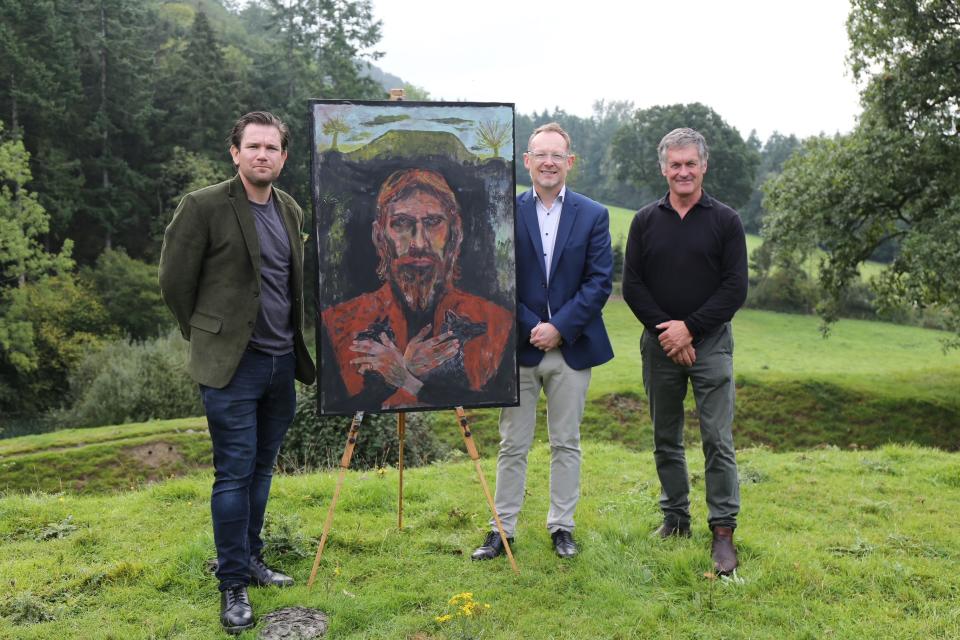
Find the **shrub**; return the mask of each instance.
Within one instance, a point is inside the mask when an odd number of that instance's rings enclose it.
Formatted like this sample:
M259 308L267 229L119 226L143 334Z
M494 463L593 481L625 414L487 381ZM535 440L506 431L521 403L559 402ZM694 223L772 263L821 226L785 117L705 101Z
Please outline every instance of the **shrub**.
M809 314L813 312L818 298L816 285L799 265L790 264L774 268L767 276L751 283L745 307L762 309L780 312Z
M135 339L142 340L159 335L173 324L171 315L163 303L160 293L156 266L145 263L129 257L123 249L105 251L99 256L95 268L83 268L82 279L90 284L97 292L109 317L110 322Z
M70 374L71 406L58 417L64 426L94 426L199 415L203 413L197 386L190 378L186 370L187 343L182 340L176 330L171 330L164 336L138 343L129 339L117 339L106 344L102 348L90 351Z
M351 417L318 416L315 388L307 388L299 385L296 416L285 438L280 454L280 467L286 471L333 467L338 465L345 448ZM398 464L398 442L395 414L366 414L361 425L350 466L358 470ZM415 466L427 464L443 456L445 451L435 438L430 428L429 420L424 413L406 413L404 455L404 466Z
M63 405L69 372L83 358L85 353L100 344L102 339L117 334L95 293L68 272L25 284L8 292L0 305L0 412L34 414Z

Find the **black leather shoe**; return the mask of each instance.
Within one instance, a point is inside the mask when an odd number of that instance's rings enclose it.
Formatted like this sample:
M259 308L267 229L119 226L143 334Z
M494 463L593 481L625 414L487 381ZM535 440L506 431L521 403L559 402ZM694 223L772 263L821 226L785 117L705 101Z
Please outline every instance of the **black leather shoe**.
M570 558L578 554L578 549L570 531L562 529L559 529L551 534L554 548L558 556L562 558Z
M293 586L294 580L289 576L273 570L266 565L262 558L251 555L249 566L251 583L258 586L267 586L288 587Z
M661 538L678 537L691 537L691 531L689 523L684 524L675 522L664 521L664 523L656 530L656 534Z
M246 586L238 585L227 589L221 592L221 608L220 619L224 630L230 634L237 634L255 625L255 621L252 607L249 600Z
M505 553L505 548L499 533L495 531L488 533L482 545L475 550L471 556L472 560L491 560ZM512 549L514 541L513 538L506 538Z

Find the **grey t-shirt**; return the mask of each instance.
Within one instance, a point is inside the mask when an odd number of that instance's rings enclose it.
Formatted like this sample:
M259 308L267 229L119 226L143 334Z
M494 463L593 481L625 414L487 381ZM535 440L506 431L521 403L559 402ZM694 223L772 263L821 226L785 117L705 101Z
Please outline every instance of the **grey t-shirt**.
M265 205L249 201L259 238L261 266L260 309L249 346L270 355L284 355L293 351L294 335L291 320L291 250L286 229L272 196Z

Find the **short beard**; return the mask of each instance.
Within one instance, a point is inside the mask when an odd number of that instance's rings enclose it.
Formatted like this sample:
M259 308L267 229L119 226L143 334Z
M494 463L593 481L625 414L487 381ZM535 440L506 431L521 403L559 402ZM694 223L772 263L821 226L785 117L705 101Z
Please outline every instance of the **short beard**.
M413 311L426 311L433 302L438 290L442 288L444 280L442 266L438 261L430 266L417 266L409 264L402 264L399 259L393 259L390 268L390 278L399 290L407 304Z

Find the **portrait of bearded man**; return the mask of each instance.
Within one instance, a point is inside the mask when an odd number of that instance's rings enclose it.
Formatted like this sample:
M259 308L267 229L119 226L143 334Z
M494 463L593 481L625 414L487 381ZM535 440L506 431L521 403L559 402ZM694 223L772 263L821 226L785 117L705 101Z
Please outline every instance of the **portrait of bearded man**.
M502 393L503 377L515 374L501 366L505 352L512 352L515 320L504 306L456 287L461 275L460 254L464 236L461 207L447 180L436 170L420 168L396 170L383 181L376 199L377 214L371 226L371 237L379 261L376 268L381 287L325 309L321 314L322 331L321 360L339 372L337 383L323 390L323 406L336 412L380 409L437 408L481 403Z

